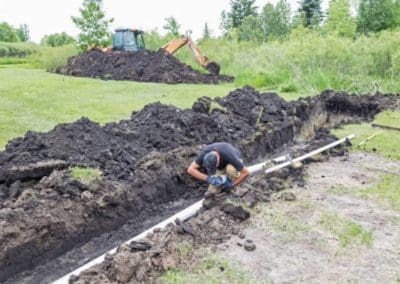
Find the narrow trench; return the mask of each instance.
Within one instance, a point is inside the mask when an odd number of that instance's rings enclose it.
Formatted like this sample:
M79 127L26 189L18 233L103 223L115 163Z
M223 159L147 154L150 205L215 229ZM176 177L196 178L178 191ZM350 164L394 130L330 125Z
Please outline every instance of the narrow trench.
M72 270L77 266L162 220L201 198L200 185L185 174L185 165L192 160L201 147L200 142L208 143L225 138L238 146L249 165L282 151L286 152L315 138L324 145L335 139L325 129L345 123L371 120L379 111L395 106L399 100L399 96L366 96L355 98L344 93L326 92L317 97L304 99L288 103L272 93L262 94L246 86L229 94L226 98L213 101L202 97L190 110L181 111L157 104L150 105L140 112L134 113L131 119L101 128L86 121L63 126L58 129L64 136L78 128L84 142L91 145L90 139L97 139L100 149L92 146L83 154L78 152L68 164L73 165L101 166L111 176L102 183L101 191L94 192L95 199L86 204L72 194L77 186L69 180L68 170L53 171L49 177L44 177L31 190L31 185L23 183L24 191L12 202L0 201L0 225L11 234L0 234L0 240L7 240L12 246L2 247L3 253L0 257L0 281L7 283L28 283L37 282L46 283ZM43 136L28 133L26 137L17 139L8 146L8 152L0 154L0 164L5 168L11 165L21 165L21 160L40 161L42 156L67 160L65 152L61 153L57 145L50 147L42 144L56 143L65 143L65 136L58 137L57 127L54 132ZM50 206L51 212L63 212L61 218L70 218L57 225L36 223L28 217L18 229L8 220L20 221L32 208L32 203L41 206L45 206L26 193L37 191L46 193L49 187L61 190L67 187L72 193L56 193L52 190L45 196L50 203L54 197L56 206L73 206L71 210L58 210ZM40 236L32 236L31 242L16 242L25 235L24 226ZM8 173L0 173L0 187L10 191L15 181L8 183L1 179ZM107 147L113 153L118 142L122 145L114 156L114 160L107 160L108 153L101 147ZM87 125L96 130L94 138L90 136ZM120 137L108 145L107 136ZM14 216L17 208L25 214ZM140 143L128 149L125 144ZM134 154L141 151L146 153L140 157ZM220 108L212 109L212 104L219 104ZM11 240L13 233L17 238ZM83 226L92 226L89 230Z

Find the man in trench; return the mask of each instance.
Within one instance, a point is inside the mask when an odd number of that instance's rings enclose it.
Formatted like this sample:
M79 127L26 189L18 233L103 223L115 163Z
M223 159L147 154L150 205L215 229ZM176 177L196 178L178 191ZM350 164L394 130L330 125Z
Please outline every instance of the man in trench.
M249 171L243 164L241 157L240 151L232 145L225 142L221 142L212 144L205 147L191 164L187 170L187 173L199 180L206 181L209 185L208 191L213 194L219 193L223 190L230 190L244 181L249 175ZM204 169L206 173L202 173L201 169Z

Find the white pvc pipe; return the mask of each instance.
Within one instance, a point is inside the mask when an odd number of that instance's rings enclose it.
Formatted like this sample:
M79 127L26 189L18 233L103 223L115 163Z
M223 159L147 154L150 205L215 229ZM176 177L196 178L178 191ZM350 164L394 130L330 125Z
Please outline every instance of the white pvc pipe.
M356 136L352 134L342 139L336 141L325 146L308 153L304 155L294 159L290 161L284 162L268 169L264 172L267 174L283 168L291 165L304 160L332 148L345 142L345 141L353 139Z
M199 201L169 218L145 231L124 243L126 244L145 238L147 234L152 232L156 229L162 229L166 227L169 223L173 223L177 219L185 221L194 216L202 207L204 199ZM325 146L293 160L281 163L266 170L265 173L269 173L291 165L297 162L305 159L334 147L346 141L346 140L354 138L354 134ZM106 254L114 254L117 250L118 247L116 247L111 250L87 263L57 280L52 283L57 284L69 284L69 278L73 275L79 275L83 271L91 267L104 261ZM270 161L267 161L248 167L250 174L254 174L264 170L266 166L268 166ZM274 162L279 162L287 160L289 156L281 156L272 160Z
M130 242L135 241L142 239L149 233L154 231L154 229L161 229L165 227L170 223L173 223L176 219L180 219L181 221L185 221L190 218L197 213L202 206L204 199L202 199L189 207L158 224L143 232L139 235L125 242L125 244L129 244ZM117 248L116 246L115 248L85 264L77 269L71 272L59 279L54 282L56 284L61 284L68 283L70 276L75 275L79 275L79 273L91 267L104 261L106 254L112 254L116 252ZM264 162L248 167L250 174L254 174L260 171L265 169L265 165L269 162ZM279 161L285 158L287 156L282 156L273 160L274 161Z
M173 223L176 219L180 219L181 221L185 221L195 215L200 209L202 205L204 199L202 199L182 211L179 212L171 217L156 225L127 241L125 244L129 244L130 242L139 240L145 238L147 234L152 232L156 229L162 229L166 227L169 223ZM118 247L115 248L85 264L77 269L71 272L59 279L52 283L59 284L65 284L69 283L70 276L74 275L78 275L83 271L97 264L102 263L105 259L106 254L114 254L117 250Z
M277 163L281 162L286 161L287 157L288 156L281 156L274 159L270 160L254 165L248 167L248 168L250 175L252 175L264 170L273 163Z

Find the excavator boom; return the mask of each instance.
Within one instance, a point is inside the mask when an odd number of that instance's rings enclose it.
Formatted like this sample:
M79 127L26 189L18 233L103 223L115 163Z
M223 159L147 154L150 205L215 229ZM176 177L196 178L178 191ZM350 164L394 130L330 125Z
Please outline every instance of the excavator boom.
M176 52L182 47L185 45L188 45L199 64L210 72L211 74L218 75L220 71L220 65L215 62L210 62L207 57L208 56L204 55L194 42L189 38L187 37L180 37L182 38L171 40L170 42L163 46L163 48L166 52L170 54L174 54Z

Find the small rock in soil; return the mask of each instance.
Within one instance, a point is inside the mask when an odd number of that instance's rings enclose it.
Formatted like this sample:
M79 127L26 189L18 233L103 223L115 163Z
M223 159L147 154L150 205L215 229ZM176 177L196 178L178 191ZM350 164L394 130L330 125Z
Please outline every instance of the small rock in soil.
M296 199L295 193L294 195L292 192L284 192L280 195L280 199L287 201L295 201Z
M84 191L81 195L81 199L85 202L89 202L93 197L93 194L92 193L88 191Z
M250 251L254 251L256 249L256 245L254 244L252 240L247 240L244 242L244 246L245 250Z

